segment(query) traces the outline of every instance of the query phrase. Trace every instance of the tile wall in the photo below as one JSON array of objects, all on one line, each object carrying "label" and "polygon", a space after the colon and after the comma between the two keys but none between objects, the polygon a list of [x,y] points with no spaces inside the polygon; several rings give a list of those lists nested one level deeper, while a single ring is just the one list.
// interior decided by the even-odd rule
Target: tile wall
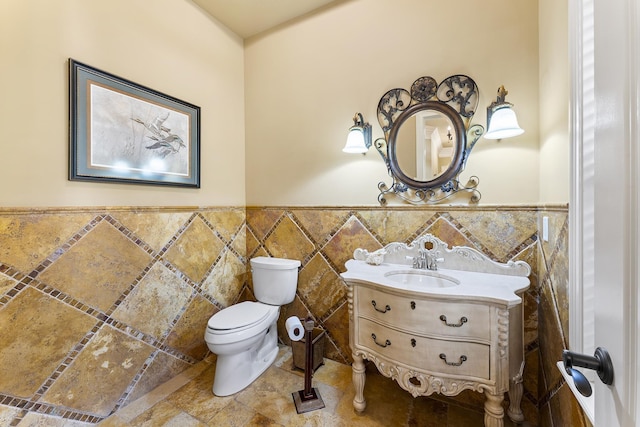
[{"label": "tile wall", "polygon": [[549,217],[549,242],[541,241],[538,253],[538,282],[535,292],[535,297],[538,303],[538,339],[540,371],[538,375],[539,405],[539,426],[544,427],[551,426],[555,427],[570,426],[584,427],[592,425],[580,408],[555,363],[561,359],[562,350],[568,348],[569,332],[568,288],[569,276],[569,237],[568,210],[553,211],[541,208],[539,214],[540,230],[543,216]]},{"label": "tile wall", "polygon": [[0,213],[0,425],[55,425],[56,419],[63,418],[66,425],[95,423],[201,360],[208,352],[203,336],[207,319],[221,308],[235,302],[245,282],[245,208],[211,209],[116,209],[101,210],[82,209],[30,211],[8,210]]},{"label": "tile wall", "polygon": [[[204,209],[145,208],[0,210],[0,425],[44,423],[58,418],[84,426],[98,421],[204,358],[208,351],[202,337],[206,321],[215,312],[239,300],[253,300],[250,277],[245,266],[250,257],[266,255],[302,260],[296,300],[282,309],[279,332],[284,344],[289,344],[283,325],[286,317],[311,315],[327,333],[324,356],[343,363],[350,363],[346,288],[339,275],[355,248],[377,249],[393,241],[409,242],[424,233],[432,233],[450,245],[473,246],[498,262],[521,259],[532,265],[532,286],[525,296],[525,326],[526,360],[524,409],[526,418],[539,426],[585,425],[583,416],[554,365],[567,341],[567,207],[502,206],[467,208],[450,207],[326,208],[218,208]],[[483,396],[469,392],[456,398],[461,405],[482,408]],[[538,241],[540,217],[549,216],[551,234],[549,242]]]}]

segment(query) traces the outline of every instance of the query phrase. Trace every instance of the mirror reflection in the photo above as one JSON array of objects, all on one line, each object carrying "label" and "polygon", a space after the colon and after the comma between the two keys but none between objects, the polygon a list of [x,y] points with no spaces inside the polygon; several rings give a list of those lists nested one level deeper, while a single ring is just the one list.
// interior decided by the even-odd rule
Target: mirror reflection
[{"label": "mirror reflection", "polygon": [[395,150],[400,169],[409,177],[417,181],[431,181],[441,176],[449,167],[456,153],[456,137],[453,125],[450,119],[440,112],[427,109],[416,113],[409,117],[403,124],[397,135]]}]

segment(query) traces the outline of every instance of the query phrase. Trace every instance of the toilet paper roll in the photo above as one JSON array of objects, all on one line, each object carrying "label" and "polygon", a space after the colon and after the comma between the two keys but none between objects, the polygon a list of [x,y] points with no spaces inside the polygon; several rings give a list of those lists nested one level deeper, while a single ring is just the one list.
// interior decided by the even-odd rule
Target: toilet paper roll
[{"label": "toilet paper roll", "polygon": [[292,316],[287,319],[285,323],[285,327],[289,336],[292,341],[298,341],[303,338],[304,334],[304,328],[298,317]]}]

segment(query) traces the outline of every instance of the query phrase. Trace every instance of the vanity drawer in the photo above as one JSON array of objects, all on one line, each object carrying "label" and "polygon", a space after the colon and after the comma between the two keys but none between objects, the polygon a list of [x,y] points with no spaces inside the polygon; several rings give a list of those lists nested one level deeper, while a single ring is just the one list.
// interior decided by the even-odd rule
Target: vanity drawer
[{"label": "vanity drawer", "polygon": [[468,376],[486,379],[490,379],[490,346],[476,343],[440,340],[416,336],[391,329],[366,319],[359,318],[358,323],[358,344],[390,360],[400,360],[411,366],[436,373]]},{"label": "vanity drawer", "polygon": [[490,306],[465,303],[430,301],[390,294],[377,290],[364,287],[356,287],[358,316],[362,316],[392,325],[400,329],[422,334],[457,337],[478,340],[490,340]]}]

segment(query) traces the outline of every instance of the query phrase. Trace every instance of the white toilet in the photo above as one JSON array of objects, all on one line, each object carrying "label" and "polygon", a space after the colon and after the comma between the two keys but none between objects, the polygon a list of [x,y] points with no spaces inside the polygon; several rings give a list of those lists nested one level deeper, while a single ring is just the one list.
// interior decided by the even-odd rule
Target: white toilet
[{"label": "white toilet", "polygon": [[215,314],[209,319],[205,335],[205,340],[211,352],[217,355],[216,369],[213,387],[213,393],[218,396],[228,396],[244,389],[266,370],[274,361],[278,353],[277,340],[277,321],[279,316],[280,306],[293,301],[297,287],[299,260],[268,257],[257,257],[250,260],[253,282],[254,293],[258,302],[245,301],[228,307]]}]

